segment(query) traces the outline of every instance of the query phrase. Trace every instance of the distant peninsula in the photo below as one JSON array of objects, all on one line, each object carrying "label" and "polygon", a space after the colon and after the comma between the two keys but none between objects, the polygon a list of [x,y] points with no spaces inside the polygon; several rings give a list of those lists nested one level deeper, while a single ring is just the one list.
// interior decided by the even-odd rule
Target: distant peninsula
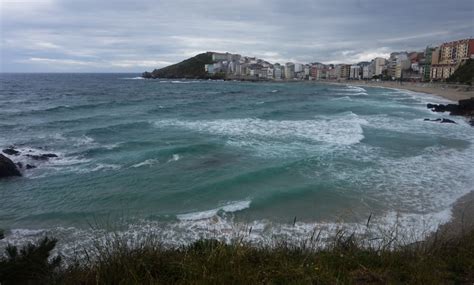
[{"label": "distant peninsula", "polygon": [[210,74],[204,69],[205,65],[214,63],[212,52],[206,52],[195,56],[178,63],[160,69],[156,69],[151,72],[146,72],[142,73],[142,78],[150,78],[154,79],[159,78],[179,79],[183,78],[188,79],[225,79],[225,74],[215,73],[217,74]]}]

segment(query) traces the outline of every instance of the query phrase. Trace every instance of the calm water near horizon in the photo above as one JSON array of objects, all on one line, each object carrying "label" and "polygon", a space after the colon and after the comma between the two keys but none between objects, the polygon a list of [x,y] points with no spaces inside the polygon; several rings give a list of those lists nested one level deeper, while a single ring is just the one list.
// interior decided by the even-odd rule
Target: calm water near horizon
[{"label": "calm water near horizon", "polygon": [[63,247],[80,246],[98,232],[112,229],[131,236],[144,233],[161,235],[166,244],[180,244],[202,237],[229,238],[244,226],[253,228],[249,239],[263,241],[276,235],[299,239],[319,227],[330,229],[341,223],[353,228],[364,224],[371,214],[373,224],[383,227],[397,222],[418,229],[432,229],[449,219],[451,206],[458,198],[474,189],[474,129],[461,118],[455,118],[457,125],[425,122],[425,118],[449,117],[426,110],[426,103],[439,103],[447,100],[428,95],[392,89],[304,83],[257,83],[183,80],[139,80],[136,74],[0,74],[0,147],[16,146],[23,154],[53,153],[59,156],[46,162],[31,161],[27,156],[9,156],[15,161],[34,164],[38,167],[24,172],[24,177],[0,181],[0,228],[8,229],[6,239],[1,241],[0,246],[47,234],[59,236]]}]

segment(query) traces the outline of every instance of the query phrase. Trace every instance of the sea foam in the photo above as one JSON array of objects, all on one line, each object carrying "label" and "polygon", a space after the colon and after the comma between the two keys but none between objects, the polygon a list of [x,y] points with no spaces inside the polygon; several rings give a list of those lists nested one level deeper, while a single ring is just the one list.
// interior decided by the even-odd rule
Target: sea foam
[{"label": "sea foam", "polygon": [[177,218],[182,221],[199,220],[207,219],[211,218],[215,216],[221,211],[229,213],[234,212],[240,211],[246,209],[250,207],[251,201],[239,201],[235,202],[231,202],[227,204],[217,208],[209,210],[189,213],[177,215]]},{"label": "sea foam", "polygon": [[144,161],[133,165],[130,167],[137,168],[145,166],[151,166],[159,162],[157,159],[148,159]]},{"label": "sea foam", "polygon": [[358,143],[364,138],[362,125],[367,124],[366,120],[360,118],[354,114],[351,114],[340,117],[330,117],[311,120],[266,120],[253,118],[237,119],[204,120],[198,121],[172,120],[163,120],[154,122],[155,126],[160,127],[177,127],[220,136],[226,136],[235,139],[246,140],[250,139],[255,140],[275,139],[295,141],[305,140],[338,145],[349,145]]}]

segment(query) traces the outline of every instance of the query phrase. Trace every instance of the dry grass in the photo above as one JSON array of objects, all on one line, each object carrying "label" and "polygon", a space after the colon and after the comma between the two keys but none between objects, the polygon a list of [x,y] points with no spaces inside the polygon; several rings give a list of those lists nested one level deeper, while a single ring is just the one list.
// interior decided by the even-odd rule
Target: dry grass
[{"label": "dry grass", "polygon": [[59,260],[48,255],[57,241],[49,239],[42,240],[36,245],[29,244],[20,250],[9,248],[17,254],[8,253],[0,260],[0,283],[5,284],[467,284],[474,282],[474,231],[466,232],[460,236],[436,236],[424,242],[414,243],[393,247],[392,238],[387,238],[383,245],[375,247],[367,245],[367,240],[360,240],[350,233],[338,231],[328,246],[321,248],[313,247],[317,242],[318,237],[313,236],[298,246],[283,242],[279,242],[271,246],[254,246],[237,239],[231,245],[215,240],[201,240],[189,245],[176,248],[166,248],[153,238],[135,244],[117,237],[96,245],[95,249],[86,252],[87,258],[66,266],[59,266]]}]

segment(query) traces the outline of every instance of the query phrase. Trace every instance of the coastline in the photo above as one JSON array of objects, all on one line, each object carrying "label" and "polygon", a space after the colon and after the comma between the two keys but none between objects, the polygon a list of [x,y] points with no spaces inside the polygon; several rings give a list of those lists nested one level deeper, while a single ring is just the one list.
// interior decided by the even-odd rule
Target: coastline
[{"label": "coastline", "polygon": [[449,222],[446,223],[439,226],[438,230],[432,238],[447,238],[451,239],[456,237],[461,236],[470,231],[474,229],[474,191],[471,192],[463,196],[456,201],[452,206],[452,216]]},{"label": "coastline", "polygon": [[434,95],[453,101],[457,101],[467,99],[474,97],[474,91],[473,87],[454,85],[431,83],[424,83],[402,82],[389,82],[385,81],[381,82],[363,81],[346,81],[339,83],[347,85],[348,84],[357,86],[370,87],[381,87],[388,88],[401,89],[410,91],[430,94]]}]

